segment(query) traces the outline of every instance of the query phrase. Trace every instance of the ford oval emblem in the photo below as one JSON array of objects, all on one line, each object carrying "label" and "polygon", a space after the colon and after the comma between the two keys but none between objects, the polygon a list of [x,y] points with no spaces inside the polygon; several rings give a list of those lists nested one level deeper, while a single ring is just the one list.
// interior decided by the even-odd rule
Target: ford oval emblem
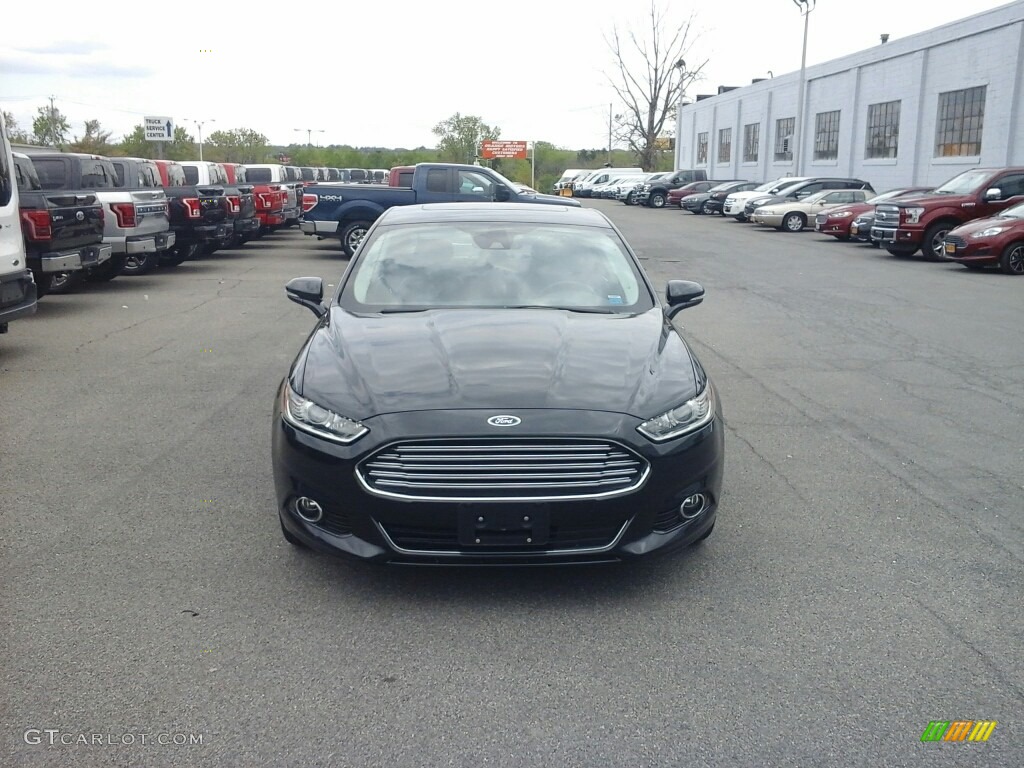
[{"label": "ford oval emblem", "polygon": [[487,423],[493,426],[515,426],[521,424],[521,419],[517,417],[509,415],[497,415],[490,417],[487,421]]},{"label": "ford oval emblem", "polygon": [[84,213],[82,211],[78,211],[77,213],[76,211],[76,219],[79,221],[83,221],[85,217]]}]

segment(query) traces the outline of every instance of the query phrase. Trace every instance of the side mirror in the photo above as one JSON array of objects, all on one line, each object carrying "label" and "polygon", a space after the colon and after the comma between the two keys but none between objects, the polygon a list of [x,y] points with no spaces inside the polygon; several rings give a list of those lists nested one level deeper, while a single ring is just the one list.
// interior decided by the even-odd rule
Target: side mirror
[{"label": "side mirror", "polygon": [[288,282],[286,286],[286,295],[292,301],[308,308],[319,318],[323,317],[327,311],[323,303],[323,280],[318,277],[298,277]]},{"label": "side mirror", "polygon": [[985,200],[990,201],[998,201],[1002,199],[1002,190],[998,188],[991,188],[986,191],[985,196]]},{"label": "side mirror", "polygon": [[699,283],[681,280],[670,280],[667,285],[665,314],[671,321],[677,313],[685,309],[698,305],[703,301],[705,290]]},{"label": "side mirror", "polygon": [[474,186],[471,191],[474,193],[480,193],[484,192],[484,188],[479,186]]},{"label": "side mirror", "polygon": [[503,185],[498,185],[495,189],[494,197],[496,202],[505,202],[511,200],[511,191]]}]

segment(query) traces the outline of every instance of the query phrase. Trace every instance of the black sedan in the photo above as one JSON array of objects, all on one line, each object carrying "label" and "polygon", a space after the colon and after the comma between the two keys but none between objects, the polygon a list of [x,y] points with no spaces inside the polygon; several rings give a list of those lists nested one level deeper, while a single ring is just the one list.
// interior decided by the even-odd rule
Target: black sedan
[{"label": "black sedan", "polygon": [[715,386],[672,322],[678,312],[703,301],[704,288],[689,281],[669,281],[663,306],[622,235],[599,210],[556,206],[463,203],[396,207],[385,212],[368,232],[333,295],[325,303],[321,278],[296,278],[287,285],[287,297],[313,311],[319,319],[280,386],[273,413],[272,453],[278,510],[284,537],[292,544],[373,561],[428,564],[520,564],[620,561],[703,541],[712,531],[722,487],[724,432]]},{"label": "black sedan", "polygon": [[723,206],[725,198],[730,194],[754,190],[758,186],[758,182],[738,181],[729,181],[712,188],[706,192],[684,197],[680,203],[681,208],[695,214],[713,215],[717,213],[723,215]]}]

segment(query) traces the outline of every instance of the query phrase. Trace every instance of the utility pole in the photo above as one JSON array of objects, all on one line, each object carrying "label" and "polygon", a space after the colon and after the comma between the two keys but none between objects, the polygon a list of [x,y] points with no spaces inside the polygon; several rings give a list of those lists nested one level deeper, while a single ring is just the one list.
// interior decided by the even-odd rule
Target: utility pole
[{"label": "utility pole", "polygon": [[797,108],[797,117],[794,132],[793,142],[795,146],[794,155],[795,159],[794,168],[794,176],[799,177],[801,172],[801,165],[803,146],[803,130],[806,83],[806,62],[809,22],[809,16],[816,6],[816,0],[793,0],[804,19],[804,27],[798,103]]},{"label": "utility pole", "polygon": [[612,110],[613,106],[610,102],[609,107],[608,130],[608,163],[610,168],[612,161]]},{"label": "utility pole", "polygon": [[307,132],[307,146],[312,146],[311,140],[311,136],[312,132],[324,133],[326,131],[323,129],[314,129],[308,128],[304,129],[298,128],[294,128],[293,130],[301,133],[303,131]]},{"label": "utility pole", "polygon": [[203,162],[203,144],[202,131],[203,125],[207,122],[215,122],[215,119],[208,119],[200,121],[198,120],[188,118],[184,118],[185,121],[192,122],[198,129],[199,161]]}]

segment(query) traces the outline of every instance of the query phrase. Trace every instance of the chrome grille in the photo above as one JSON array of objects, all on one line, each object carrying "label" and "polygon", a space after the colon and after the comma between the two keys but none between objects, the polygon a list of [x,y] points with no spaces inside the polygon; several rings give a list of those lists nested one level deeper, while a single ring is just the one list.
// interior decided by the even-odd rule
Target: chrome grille
[{"label": "chrome grille", "polygon": [[951,236],[947,235],[944,240],[945,243],[951,244],[955,246],[958,250],[967,248],[966,240],[962,237],[958,236]]},{"label": "chrome grille", "polygon": [[828,219],[828,214],[824,213],[818,213],[816,216],[816,224],[821,225],[826,223]]},{"label": "chrome grille", "polygon": [[408,442],[387,446],[360,464],[356,475],[370,493],[407,498],[458,501],[599,498],[631,492],[642,484],[647,475],[648,463],[627,448],[605,441],[562,439],[469,439],[465,440]]},{"label": "chrome grille", "polygon": [[876,206],[874,224],[877,226],[887,226],[898,227],[900,217],[899,212],[899,208],[895,206],[881,206]]}]

